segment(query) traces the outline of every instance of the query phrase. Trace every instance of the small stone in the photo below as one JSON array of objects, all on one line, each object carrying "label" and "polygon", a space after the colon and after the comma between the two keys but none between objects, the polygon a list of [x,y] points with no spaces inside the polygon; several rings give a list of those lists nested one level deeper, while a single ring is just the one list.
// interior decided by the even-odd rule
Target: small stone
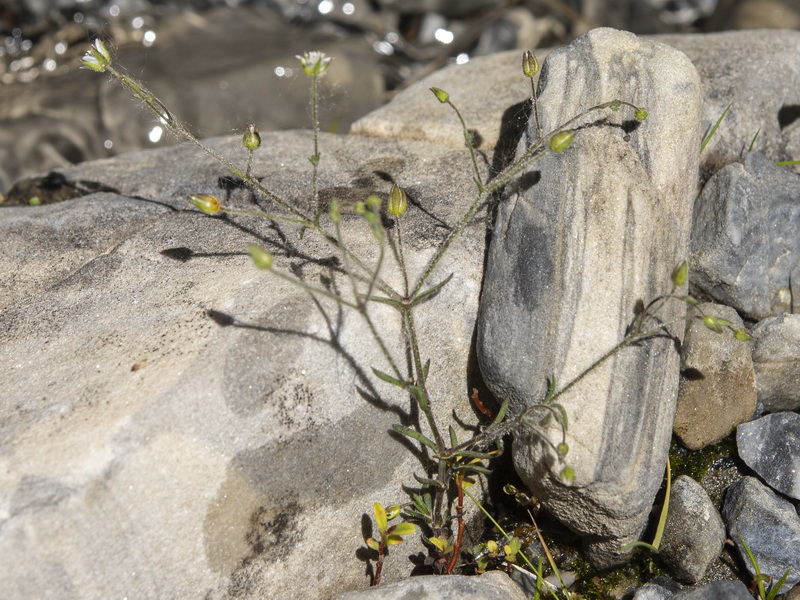
[{"label": "small stone", "polygon": [[671,600],[752,600],[752,597],[743,583],[736,581],[721,580],[709,583],[700,587],[684,590],[679,592],[673,596],[671,596]]},{"label": "small stone", "polygon": [[637,589],[632,600],[666,600],[673,597],[675,593],[681,590],[681,586],[667,577],[661,576]]},{"label": "small stone", "polygon": [[[719,333],[709,330],[700,319],[691,319],[687,324],[685,337],[681,350],[681,378],[673,431],[687,448],[697,450],[722,440],[738,425],[751,418],[756,408],[756,394],[755,377],[749,344],[736,340],[729,330]],[[742,320],[732,308],[703,302],[698,307],[703,313],[730,321],[735,328],[743,327]]]},{"label": "small stone", "polygon": [[660,555],[677,578],[691,584],[697,583],[704,575],[709,567],[721,554],[725,539],[725,528],[720,515],[702,486],[690,477],[684,475],[675,479],[672,483],[668,516],[660,549]]},{"label": "small stone", "polygon": [[741,558],[751,575],[755,577],[755,570],[750,562],[739,538],[741,536],[758,563],[761,572],[770,576],[773,582],[777,582],[788,569],[789,575],[785,583],[785,590],[800,582],[800,517],[792,503],[780,497],[754,477],[746,477],[729,487],[723,506],[722,515]]},{"label": "small stone", "polygon": [[769,485],[778,492],[796,499],[800,500],[800,414],[792,412],[782,412],[768,415],[753,421],[739,425],[737,429],[737,442],[739,457]]},{"label": "small stone", "polygon": [[527,597],[521,590],[506,574],[499,571],[491,571],[479,576],[452,575],[446,576],[432,575],[415,577],[358,591],[342,593],[335,596],[331,600],[417,600],[423,598],[434,598],[438,600],[525,600]]},{"label": "small stone", "polygon": [[743,162],[728,165],[710,179],[695,204],[691,244],[691,283],[719,302],[731,306],[744,316],[756,320],[791,311],[790,275],[800,262],[800,236],[797,231],[800,220],[800,177],[784,167],[779,167],[760,153],[753,152],[746,155]]},{"label": "small stone", "polygon": [[788,411],[800,409],[800,314],[784,314],[779,316],[765,319],[759,322],[752,331],[754,341],[752,354],[755,372],[758,401],[761,412],[771,412]]}]

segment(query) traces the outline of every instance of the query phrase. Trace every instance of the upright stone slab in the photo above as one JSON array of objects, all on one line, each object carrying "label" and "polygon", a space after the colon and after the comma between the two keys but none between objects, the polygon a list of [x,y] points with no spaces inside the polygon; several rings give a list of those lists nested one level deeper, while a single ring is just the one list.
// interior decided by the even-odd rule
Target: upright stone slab
[{"label": "upright stone slab", "polygon": [[[548,378],[554,376],[561,386],[573,379],[622,339],[638,303],[670,291],[670,270],[686,257],[692,210],[698,176],[701,95],[698,73],[684,54],[664,45],[611,29],[596,29],[547,57],[541,77],[540,112],[543,131],[548,132],[589,107],[618,98],[646,108],[650,116],[639,125],[630,109],[610,113],[607,123],[598,122],[600,112],[589,117],[570,148],[534,164],[539,181],[526,189],[520,185],[499,207],[487,264],[478,330],[478,355],[484,378],[498,397],[511,397],[513,415],[544,397]],[[664,472],[678,385],[678,356],[671,341],[663,339],[621,351],[559,399],[569,414],[569,462],[577,474],[571,486],[559,480],[560,464],[550,445],[532,430],[517,432],[513,450],[515,465],[526,484],[553,514],[586,539],[590,557],[602,567],[623,561],[619,548],[640,536]],[[667,322],[680,317],[684,308],[674,302],[662,314]],[[560,432],[551,422],[547,429],[551,440],[560,441]],[[532,123],[528,126],[528,144],[535,134]]]}]

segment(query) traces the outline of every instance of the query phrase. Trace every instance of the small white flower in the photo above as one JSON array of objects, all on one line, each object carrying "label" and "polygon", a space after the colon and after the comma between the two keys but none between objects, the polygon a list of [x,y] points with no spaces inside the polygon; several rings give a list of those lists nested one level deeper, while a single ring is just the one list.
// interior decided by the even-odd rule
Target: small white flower
[{"label": "small white flower", "polygon": [[327,57],[324,53],[317,51],[313,51],[311,52],[307,52],[302,56],[296,55],[296,57],[300,62],[305,74],[309,76],[322,76],[327,69],[332,58],[333,57]]},{"label": "small white flower", "polygon": [[101,40],[98,38],[84,56],[81,60],[81,62],[85,67],[98,72],[103,72],[112,60],[109,52]]}]

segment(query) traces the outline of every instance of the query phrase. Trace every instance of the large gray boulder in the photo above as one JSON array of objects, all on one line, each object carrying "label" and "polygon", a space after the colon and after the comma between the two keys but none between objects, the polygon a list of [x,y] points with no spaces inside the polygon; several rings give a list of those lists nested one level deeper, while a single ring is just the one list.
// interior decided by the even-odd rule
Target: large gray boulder
[{"label": "large gray boulder", "polygon": [[[577,377],[621,340],[634,317],[635,305],[670,291],[670,271],[686,257],[693,199],[696,193],[700,135],[700,84],[695,68],[683,54],[669,47],[614,30],[597,29],[548,56],[541,74],[540,111],[543,131],[550,131],[585,109],[618,98],[646,107],[651,116],[638,126],[630,112],[613,113],[607,122],[580,130],[568,151],[547,157],[534,166],[539,182],[508,196],[500,206],[488,256],[478,328],[478,355],[483,376],[496,396],[510,398],[514,415],[543,399],[551,376],[562,386]],[[663,474],[674,413],[678,379],[678,356],[669,340],[662,339],[620,352],[559,399],[569,414],[569,461],[577,475],[570,485],[558,477],[563,465],[538,430],[518,430],[513,448],[516,469],[537,498],[564,523],[586,537],[592,561],[606,567],[621,561],[620,548],[640,535]],[[668,305],[663,315],[668,322],[682,314],[682,305]],[[546,431],[551,440],[560,441],[560,432],[552,421]],[[529,124],[528,144],[535,133]]]},{"label": "large gray boulder", "polygon": [[[371,505],[405,502],[401,485],[414,483],[412,473],[424,473],[417,457],[387,432],[393,423],[413,424],[414,413],[407,395],[375,382],[369,367],[389,368],[358,315],[254,268],[247,252],[247,244],[259,244],[274,253],[276,270],[300,273],[307,283],[350,289],[332,258],[337,253],[309,232],[300,240],[296,228],[247,217],[213,218],[200,213],[185,201],[190,193],[215,193],[235,208],[275,209],[246,190],[224,187],[224,170],[193,147],[185,145],[86,164],[62,172],[64,185],[82,196],[52,205],[0,209],[0,371],[2,375],[0,455],[0,578],[3,597],[320,598],[342,591],[367,587],[364,535],[376,535]],[[473,194],[465,151],[428,143],[322,135],[320,186],[324,202],[336,197],[344,205],[346,240],[361,257],[374,264],[377,246],[368,229],[345,208],[372,193],[387,194],[386,175],[406,186],[414,203],[404,217],[405,260],[413,274],[420,269]],[[439,416],[468,413],[467,357],[475,319],[483,249],[483,225],[476,225],[452,248],[450,258],[434,273],[434,283],[455,274],[438,297],[418,311],[417,331],[432,362],[429,381]],[[268,185],[301,206],[308,206],[310,132],[266,135],[253,169]],[[371,313],[399,362],[405,356],[396,313],[378,305]],[[418,550],[417,534],[405,546],[394,547],[383,570],[386,583],[409,574],[408,554]],[[245,158],[238,137],[210,141],[222,155]],[[390,267],[383,272],[388,281],[399,283],[399,273]]]}]

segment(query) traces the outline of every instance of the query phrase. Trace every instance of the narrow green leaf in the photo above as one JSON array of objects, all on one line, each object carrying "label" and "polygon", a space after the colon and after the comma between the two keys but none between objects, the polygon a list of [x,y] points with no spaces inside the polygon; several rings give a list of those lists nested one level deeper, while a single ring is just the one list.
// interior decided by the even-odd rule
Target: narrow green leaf
[{"label": "narrow green leaf", "polygon": [[430,522],[430,514],[423,513],[413,509],[407,509],[403,514],[408,518],[414,519],[425,522]]},{"label": "narrow green leaf", "polygon": [[636,547],[639,547],[647,549],[656,554],[658,554],[658,549],[646,542],[639,541],[635,541],[625,545],[620,550],[621,553],[624,553]]},{"label": "narrow green leaf", "polygon": [[459,465],[454,467],[454,471],[470,471],[475,473],[489,475],[492,471],[489,469],[476,464],[470,464],[468,465]]},{"label": "narrow green leaf", "polygon": [[420,433],[411,429],[398,425],[393,425],[392,429],[396,432],[411,438],[427,446],[438,453],[438,449],[435,443]]},{"label": "narrow green leaf", "polygon": [[509,404],[509,398],[505,398],[502,402],[497,414],[492,424],[500,424],[504,419],[507,413],[508,408]]},{"label": "narrow green leaf", "polygon": [[548,391],[544,400],[543,403],[548,404],[552,399],[555,395],[556,391],[556,378],[554,374],[550,379]]},{"label": "narrow green leaf", "polygon": [[728,104],[728,105],[717,121],[712,127],[701,143],[701,153],[710,141],[728,112],[732,105],[732,102]]},{"label": "narrow green leaf", "polygon": [[429,403],[422,389],[418,386],[410,386],[411,391],[417,401],[419,405],[421,410],[426,411],[428,410]]},{"label": "narrow green leaf", "polygon": [[773,163],[777,166],[788,166],[800,164],[800,160],[790,160],[788,161],[780,161]]},{"label": "narrow green leaf", "polygon": [[386,382],[401,388],[404,389],[409,386],[408,384],[391,376],[386,373],[372,367],[373,374],[379,379]]},{"label": "narrow green leaf", "polygon": [[666,524],[669,508],[671,488],[671,463],[668,456],[667,460],[666,473],[666,485],[664,501],[654,537],[652,545],[658,552]]},{"label": "narrow green leaf", "polygon": [[565,430],[568,429],[568,416],[566,411],[564,407],[559,403],[552,403],[551,406],[556,409],[559,413],[560,417],[559,419],[561,424]]},{"label": "narrow green leaf", "polygon": [[423,379],[426,380],[428,376],[430,365],[430,359],[428,359],[424,365],[423,368]]},{"label": "narrow green leaf", "polygon": [[396,300],[390,298],[377,296],[370,296],[369,298],[364,294],[358,294],[358,297],[362,300],[366,300],[369,302],[376,302],[386,304],[394,307],[400,310],[404,310],[404,305],[400,302]]},{"label": "narrow green leaf", "polygon": [[410,305],[412,307],[416,306],[434,297],[441,289],[445,285],[452,279],[453,275],[452,272],[446,279],[423,292],[414,298]]},{"label": "narrow green leaf", "polygon": [[432,512],[431,501],[431,495],[427,493],[423,495],[412,493],[412,499],[414,504],[419,511],[424,514],[430,516]]},{"label": "narrow green leaf", "polygon": [[753,151],[755,144],[756,141],[759,136],[760,132],[760,127],[756,132],[750,144],[748,149],[748,153]]},{"label": "narrow green leaf", "polygon": [[444,484],[436,480],[419,476],[414,473],[414,478],[423,485],[435,487],[442,489],[444,489]]},{"label": "narrow green leaf", "polygon": [[768,594],[766,600],[774,600],[775,596],[777,595],[784,584],[790,573],[790,569],[787,570],[778,582],[773,585]]},{"label": "narrow green leaf", "polygon": [[450,425],[449,428],[450,441],[450,445],[454,447],[458,445],[458,441],[456,432],[452,425]]},{"label": "narrow green leaf", "polygon": [[458,455],[465,458],[476,458],[482,460],[490,460],[497,457],[500,453],[496,451],[486,453],[475,451],[466,450],[462,451],[458,451]]}]

